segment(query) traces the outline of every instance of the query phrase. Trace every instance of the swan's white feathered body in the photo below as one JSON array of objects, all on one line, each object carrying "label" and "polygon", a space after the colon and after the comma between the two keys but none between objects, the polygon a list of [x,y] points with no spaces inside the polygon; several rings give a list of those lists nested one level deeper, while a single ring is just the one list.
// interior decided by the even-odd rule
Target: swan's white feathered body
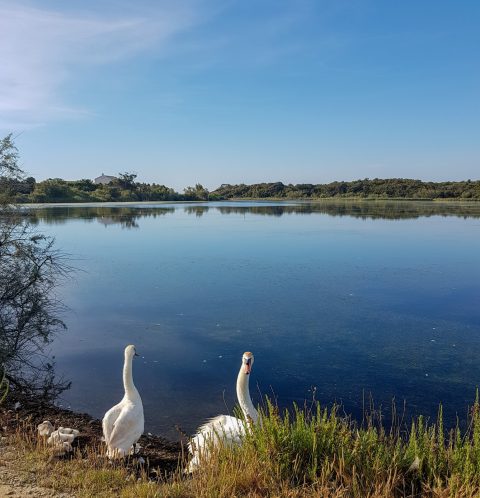
[{"label": "swan's white feathered body", "polygon": [[211,419],[198,428],[197,432],[188,445],[192,457],[189,463],[188,471],[191,472],[198,468],[201,463],[202,459],[208,458],[211,449],[221,442],[226,445],[242,444],[241,443],[246,434],[248,423],[257,421],[258,414],[252,403],[249,392],[249,376],[253,362],[253,357],[252,353],[244,353],[242,360],[242,364],[237,379],[237,395],[238,401],[244,415],[244,420],[228,415],[220,415]]},{"label": "swan's white feathered body", "polygon": [[132,359],[135,354],[135,350],[134,346],[127,346],[125,350],[125,359],[123,373],[123,377],[125,392],[123,399],[116,405],[107,411],[102,421],[103,431],[104,436],[107,447],[107,456],[111,458],[122,457],[132,453],[133,447],[143,433],[144,429],[144,417],[142,400],[138,392],[133,383],[132,368]]},{"label": "swan's white feathered body", "polygon": [[218,437],[223,438],[228,443],[240,443],[242,438],[245,434],[245,422],[236,417],[228,415],[219,415],[209,420],[204,424],[198,428],[196,435],[192,439],[189,444],[189,449],[193,451],[193,448],[205,446],[207,442],[213,438]]}]

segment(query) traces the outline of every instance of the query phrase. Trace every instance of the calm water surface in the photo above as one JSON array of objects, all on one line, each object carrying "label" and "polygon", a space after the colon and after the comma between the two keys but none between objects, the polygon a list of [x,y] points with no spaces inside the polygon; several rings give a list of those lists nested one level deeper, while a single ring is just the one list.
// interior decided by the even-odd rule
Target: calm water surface
[{"label": "calm water surface", "polygon": [[235,381],[242,352],[252,350],[256,358],[250,385],[257,403],[262,394],[274,394],[282,407],[311,398],[313,393],[322,403],[343,402],[345,411],[361,418],[363,393],[371,393],[376,403],[389,407],[392,399],[407,403],[408,415],[422,413],[435,416],[439,402],[444,402],[447,419],[463,418],[480,382],[480,205],[400,202],[315,203],[276,203],[143,204],[125,206],[55,207],[34,209],[32,216],[41,229],[55,236],[58,247],[71,254],[80,271],[60,289],[69,308],[64,318],[69,330],[57,336],[52,346],[59,374],[72,381],[72,388],[64,394],[61,404],[99,416],[122,397],[121,371],[124,345],[134,343],[141,356],[134,364],[134,378],[144,402],[147,430],[176,438],[175,423],[189,433],[205,418],[232,410],[235,402]]}]

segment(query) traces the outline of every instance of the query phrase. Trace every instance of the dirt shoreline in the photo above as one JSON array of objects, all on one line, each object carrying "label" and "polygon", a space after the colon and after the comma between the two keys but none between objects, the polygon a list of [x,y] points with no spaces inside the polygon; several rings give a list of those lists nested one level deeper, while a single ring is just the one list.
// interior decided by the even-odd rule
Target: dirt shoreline
[{"label": "dirt shoreline", "polygon": [[[49,404],[43,404],[33,401],[24,401],[16,410],[13,402],[7,403],[0,407],[0,426],[3,437],[11,435],[18,431],[29,432],[37,437],[36,427],[45,420],[49,420],[56,428],[63,426],[77,429],[81,432],[74,442],[73,447],[83,452],[87,448],[97,448],[101,450],[104,445],[101,439],[103,435],[101,421],[85,413],[79,413]],[[185,444],[168,440],[160,436],[148,433],[141,436],[139,441],[141,448],[139,454],[145,461],[145,468],[157,478],[158,474],[167,475],[175,471],[182,459],[185,452]]]}]

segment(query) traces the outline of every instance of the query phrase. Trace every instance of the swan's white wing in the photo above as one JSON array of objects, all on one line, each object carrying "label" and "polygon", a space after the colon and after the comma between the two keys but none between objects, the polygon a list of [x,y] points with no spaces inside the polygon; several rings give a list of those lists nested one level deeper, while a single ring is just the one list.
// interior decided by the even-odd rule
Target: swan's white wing
[{"label": "swan's white wing", "polygon": [[104,416],[102,423],[103,432],[106,444],[108,445],[110,440],[111,434],[115,423],[122,409],[122,403],[119,403],[107,411]]},{"label": "swan's white wing", "polygon": [[142,434],[144,429],[144,423],[143,408],[141,401],[134,404],[130,403],[123,407],[119,415],[114,424],[108,444],[112,450],[120,450],[121,455],[127,453],[130,449],[132,445],[136,443]]},{"label": "swan's white wing", "polygon": [[201,459],[207,457],[212,446],[216,446],[220,441],[228,445],[241,444],[243,438],[246,432],[244,422],[236,417],[225,415],[220,415],[211,419],[198,428],[197,432],[190,441],[188,445],[189,450],[192,455],[192,458],[189,464],[189,472],[191,472],[199,466]]},{"label": "swan's white wing", "polygon": [[227,443],[237,443],[241,442],[241,438],[245,435],[245,426],[243,421],[235,417],[227,415],[220,415],[211,419],[200,427],[197,432],[197,435],[202,434],[207,437],[212,437],[216,440],[220,439]]}]

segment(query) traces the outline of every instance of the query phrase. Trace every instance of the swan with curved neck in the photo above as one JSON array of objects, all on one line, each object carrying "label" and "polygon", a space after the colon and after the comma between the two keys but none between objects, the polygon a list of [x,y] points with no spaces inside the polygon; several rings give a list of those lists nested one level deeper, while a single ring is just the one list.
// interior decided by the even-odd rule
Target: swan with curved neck
[{"label": "swan with curved neck", "polygon": [[211,447],[220,443],[220,441],[228,445],[241,443],[249,423],[256,423],[258,420],[258,413],[253,404],[250,396],[249,387],[249,381],[254,359],[252,352],[245,352],[242,357],[242,361],[237,378],[236,387],[237,398],[244,417],[244,420],[228,415],[220,415],[210,420],[199,428],[189,444],[189,450],[192,456],[188,466],[188,472],[192,472],[198,468],[202,460],[208,457]]},{"label": "swan with curved neck", "polygon": [[249,382],[251,370],[253,366],[254,358],[253,354],[250,352],[245,352],[242,357],[242,362],[240,370],[237,377],[236,389],[238,402],[246,420],[250,420],[256,423],[258,419],[258,413],[253,404],[250,396],[249,387]]},{"label": "swan with curved neck", "polygon": [[144,429],[144,417],[142,401],[133,381],[132,365],[133,357],[137,356],[135,346],[130,345],[125,348],[123,372],[124,396],[120,402],[107,411],[102,421],[103,432],[106,445],[107,445],[107,456],[111,458],[123,457],[131,453],[134,446],[142,434]]}]

